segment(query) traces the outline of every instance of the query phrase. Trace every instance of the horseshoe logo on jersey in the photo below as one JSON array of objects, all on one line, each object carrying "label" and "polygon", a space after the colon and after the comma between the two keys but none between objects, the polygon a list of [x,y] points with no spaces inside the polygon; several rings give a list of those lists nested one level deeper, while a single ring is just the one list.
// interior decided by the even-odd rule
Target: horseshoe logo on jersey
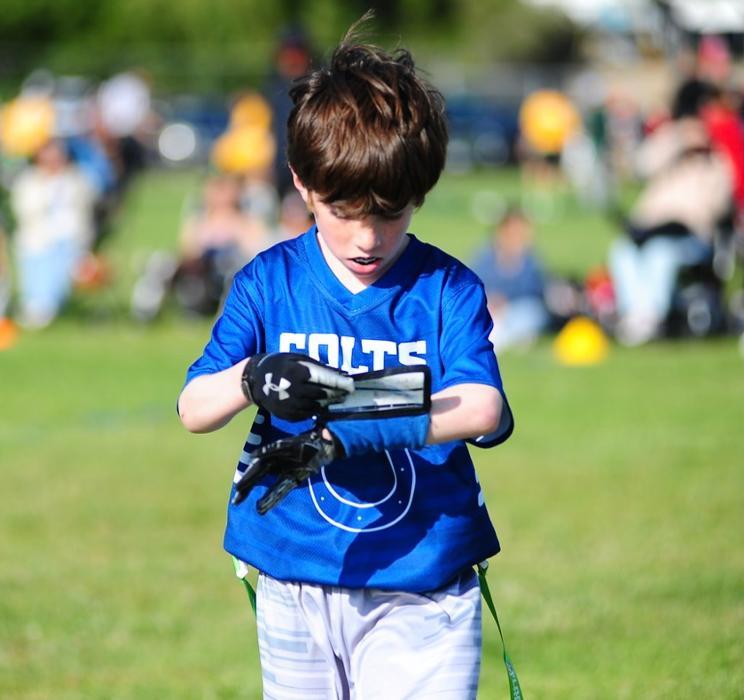
[{"label": "horseshoe logo on jersey", "polygon": [[[336,463],[326,466],[309,480],[310,495],[317,511],[331,525],[350,532],[374,532],[390,528],[403,519],[410,509],[416,486],[416,472],[410,452],[406,450],[385,451],[385,464],[378,456],[365,458],[354,458],[353,464]],[[365,475],[362,484],[358,475]]]}]

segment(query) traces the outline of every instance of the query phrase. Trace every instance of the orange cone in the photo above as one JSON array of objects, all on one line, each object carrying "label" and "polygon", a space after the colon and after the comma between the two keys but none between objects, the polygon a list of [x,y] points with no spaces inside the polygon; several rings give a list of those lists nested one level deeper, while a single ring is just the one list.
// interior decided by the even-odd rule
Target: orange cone
[{"label": "orange cone", "polygon": [[19,333],[18,329],[11,319],[5,318],[0,318],[0,351],[11,348],[17,341]]}]

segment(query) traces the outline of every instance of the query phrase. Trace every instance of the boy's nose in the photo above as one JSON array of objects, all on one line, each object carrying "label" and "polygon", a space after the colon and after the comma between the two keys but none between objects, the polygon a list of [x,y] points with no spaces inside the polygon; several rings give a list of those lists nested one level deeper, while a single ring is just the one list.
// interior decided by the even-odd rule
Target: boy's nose
[{"label": "boy's nose", "polygon": [[360,222],[360,227],[355,238],[356,245],[362,252],[369,253],[373,252],[379,245],[381,238],[374,221],[370,219],[366,219]]}]

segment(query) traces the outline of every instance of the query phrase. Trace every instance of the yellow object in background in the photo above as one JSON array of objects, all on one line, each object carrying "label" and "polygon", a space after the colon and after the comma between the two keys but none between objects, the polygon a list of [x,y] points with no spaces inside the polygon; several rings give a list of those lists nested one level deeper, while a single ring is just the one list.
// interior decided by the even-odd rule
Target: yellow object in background
[{"label": "yellow object in background", "polygon": [[561,364],[572,366],[579,366],[597,364],[605,359],[609,351],[609,341],[599,325],[587,317],[576,317],[568,322],[559,333],[553,342],[553,351],[555,356]]},{"label": "yellow object in background", "polygon": [[272,119],[272,111],[270,106],[266,100],[259,94],[255,93],[248,93],[239,98],[233,107],[230,114],[230,128],[233,129],[245,126],[250,126],[270,130]]},{"label": "yellow object in background", "polygon": [[268,129],[254,126],[241,126],[227,131],[216,141],[212,153],[212,160],[218,169],[223,172],[233,174],[242,174],[265,169],[272,164],[276,148],[274,138]]},{"label": "yellow object in background", "polygon": [[529,145],[534,149],[544,154],[552,154],[559,153],[568,139],[572,136],[579,127],[581,122],[580,115],[571,101],[560,92],[551,90],[540,90],[529,95],[522,104],[519,115],[519,123],[521,131]]},{"label": "yellow object in background", "polygon": [[55,118],[53,105],[48,98],[37,96],[20,96],[7,104],[0,115],[0,144],[4,152],[10,156],[31,157],[53,136]]},{"label": "yellow object in background", "polygon": [[0,351],[7,350],[14,346],[17,341],[19,334],[17,326],[9,318],[0,318]]}]

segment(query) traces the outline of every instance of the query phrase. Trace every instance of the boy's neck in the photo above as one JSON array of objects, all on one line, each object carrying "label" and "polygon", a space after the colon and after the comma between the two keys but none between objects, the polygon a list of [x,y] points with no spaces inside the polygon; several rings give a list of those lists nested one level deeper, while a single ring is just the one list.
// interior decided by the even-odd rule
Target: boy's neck
[{"label": "boy's neck", "polygon": [[366,289],[372,282],[368,283],[359,279],[338,260],[331,252],[320,233],[316,232],[316,236],[323,256],[326,262],[334,275],[345,288],[354,295]]}]

